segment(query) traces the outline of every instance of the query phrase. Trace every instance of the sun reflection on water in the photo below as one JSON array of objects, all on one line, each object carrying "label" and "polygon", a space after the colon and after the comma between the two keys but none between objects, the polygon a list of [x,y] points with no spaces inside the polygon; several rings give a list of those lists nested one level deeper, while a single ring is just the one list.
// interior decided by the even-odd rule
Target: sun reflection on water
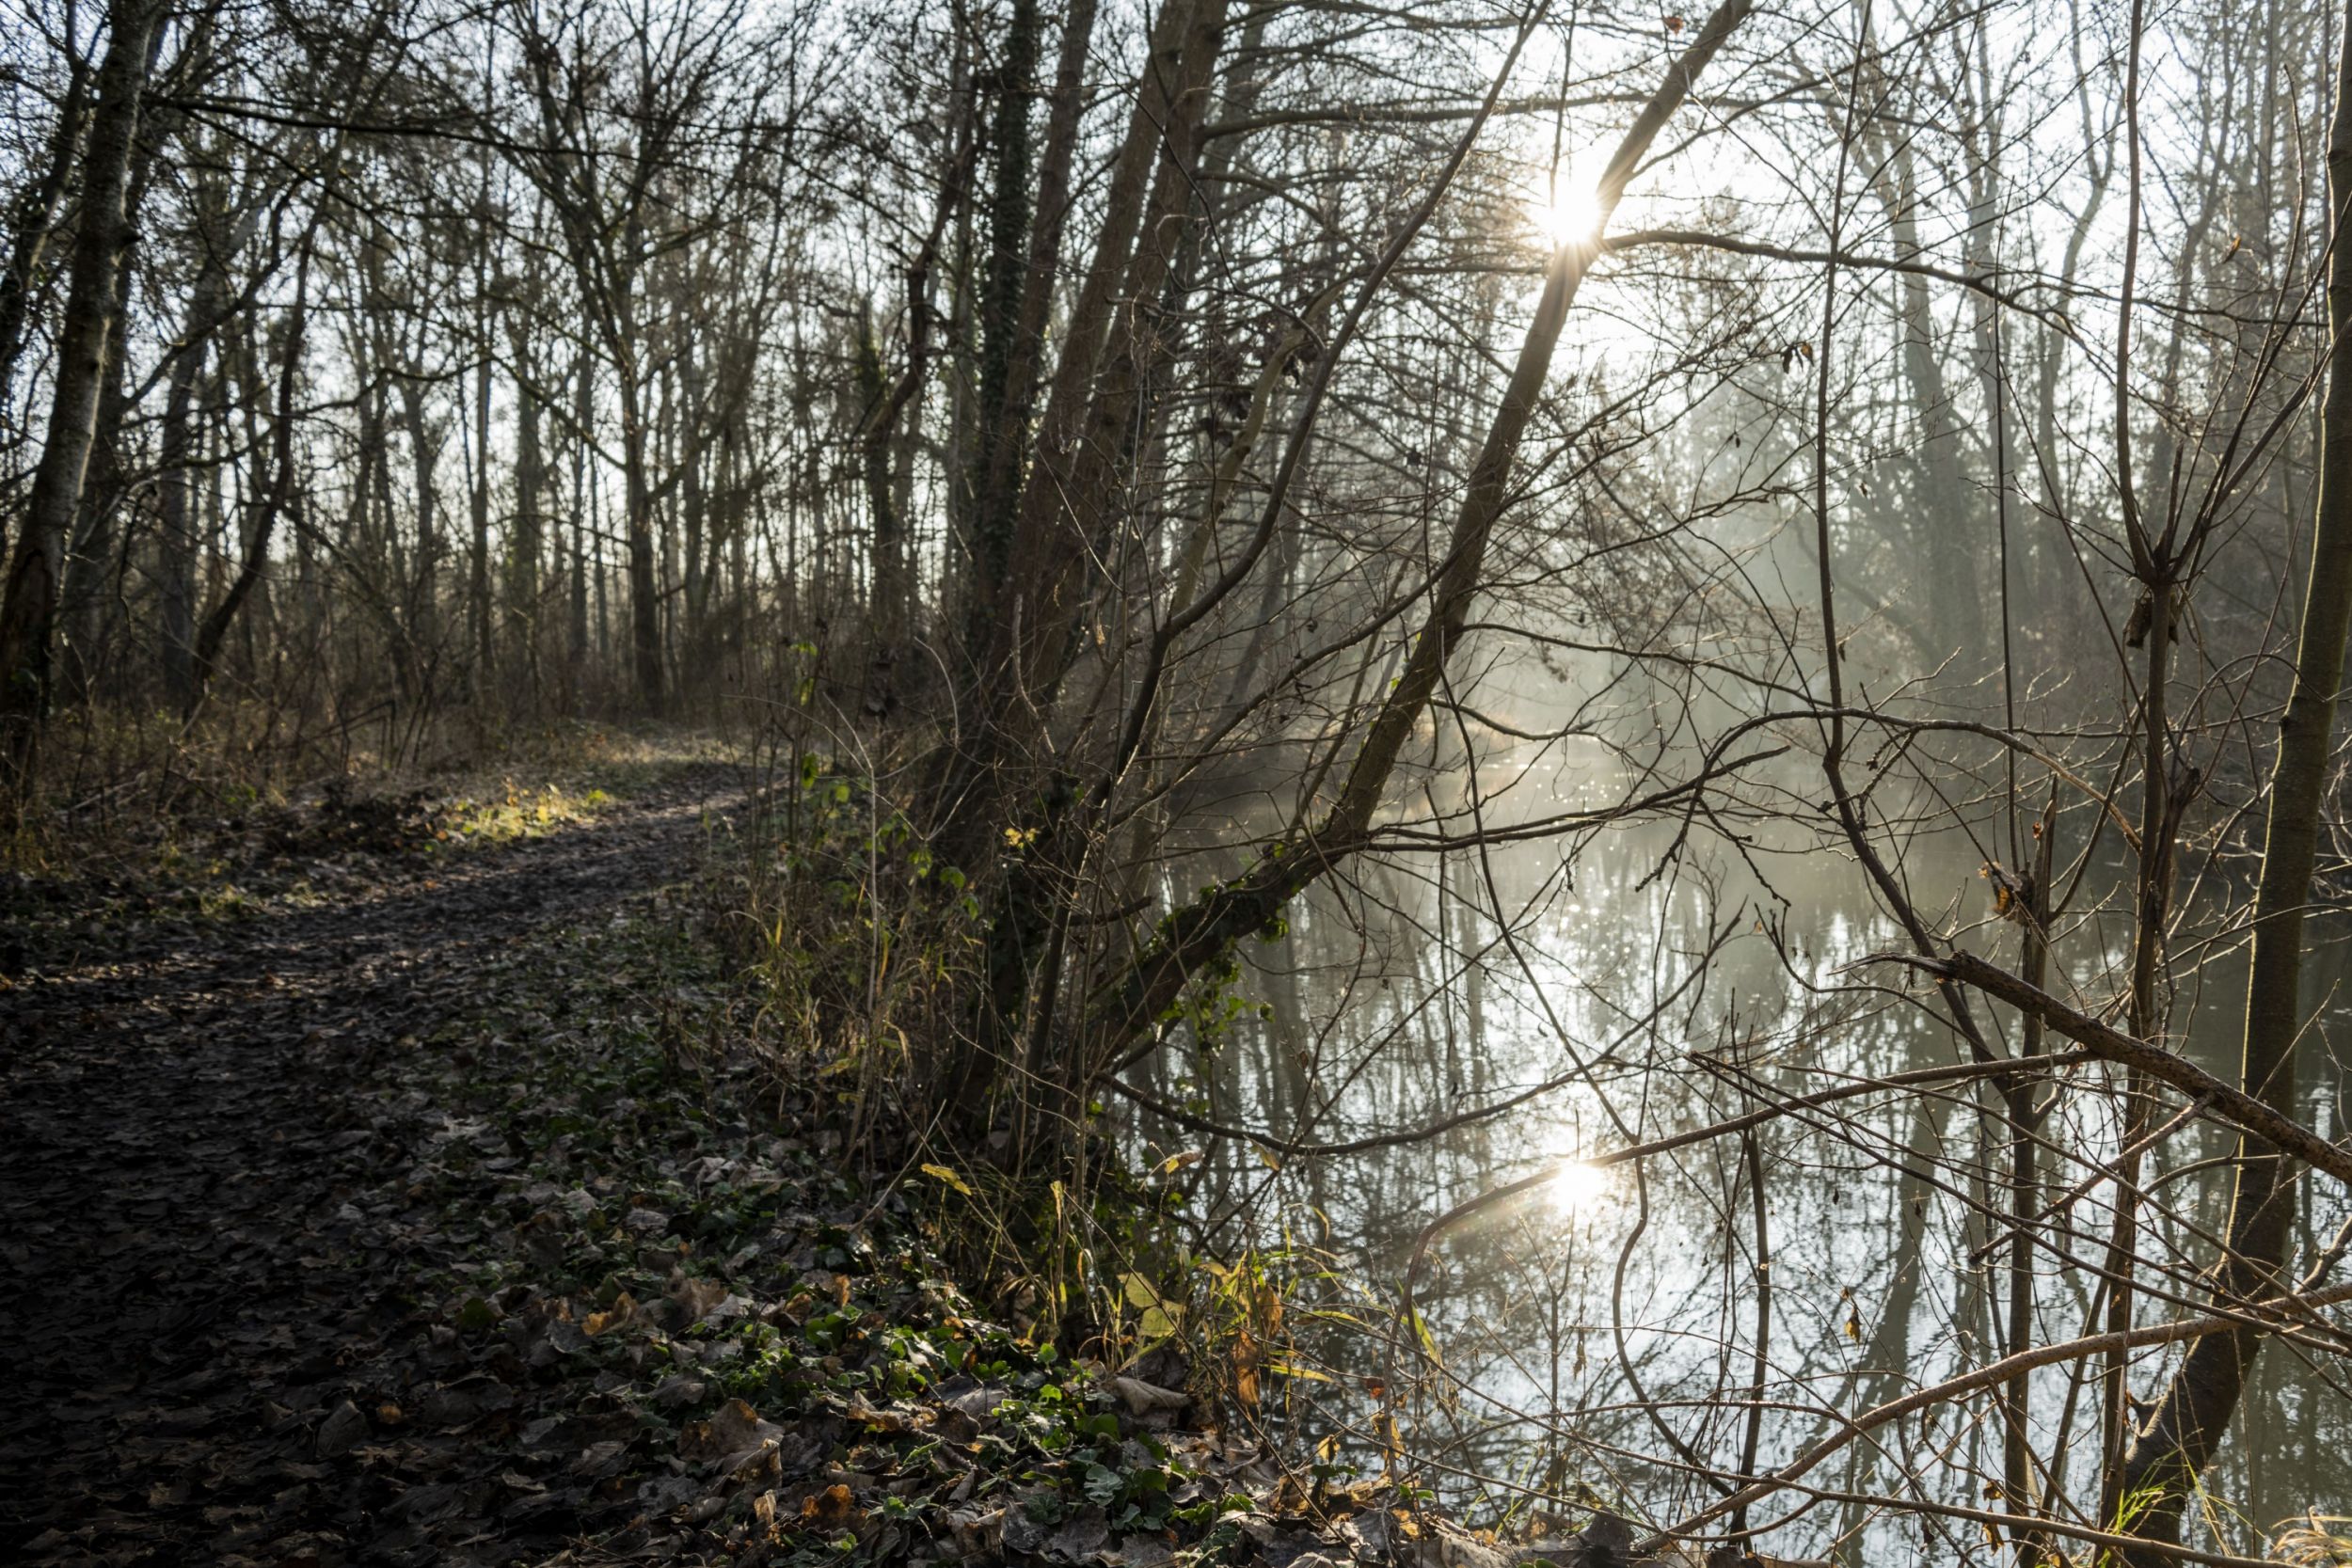
[{"label": "sun reflection on water", "polygon": [[1565,1216],[1579,1212],[1607,1193],[1612,1184],[1611,1171],[1571,1158],[1562,1163],[1546,1190],[1547,1200],[1556,1213]]}]

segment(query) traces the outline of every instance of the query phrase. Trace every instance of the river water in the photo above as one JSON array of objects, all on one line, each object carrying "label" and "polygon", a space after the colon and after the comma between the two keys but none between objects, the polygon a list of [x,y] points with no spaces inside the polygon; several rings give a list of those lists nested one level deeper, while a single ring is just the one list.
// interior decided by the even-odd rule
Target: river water
[{"label": "river water", "polygon": [[[1862,960],[1907,947],[1842,838],[1776,830],[1742,847],[1656,818],[1565,840],[1541,838],[1356,864],[1300,901],[1286,934],[1246,954],[1238,1011],[1207,1052],[1184,1029],[1142,1073],[1207,1121],[1262,1133],[1275,1150],[1142,1117],[1134,1130],[1154,1153],[1202,1148],[1185,1239],[1212,1255],[1255,1254],[1293,1292],[1282,1330],[1300,1372],[1267,1398],[1267,1418],[1365,1468],[1407,1463],[1451,1500],[1491,1521],[1599,1503],[1663,1526],[1715,1499],[1714,1476],[1772,1469],[1855,1412],[1997,1359],[2006,1345],[2009,1135],[1995,1090],[1975,1084],[1871,1095],[1601,1171],[1570,1163],[1854,1079],[1965,1062],[1964,1048],[1899,968]],[[1994,1560],[1980,1523],[1903,1510],[1902,1502],[2001,1509],[2002,1424],[1983,1395],[1879,1429],[1805,1478],[1830,1498],[1784,1492],[1750,1514],[1769,1553],[1861,1562]],[[2335,1363],[2273,1348],[2205,1502],[2235,1549],[2261,1544],[2244,1527],[2352,1509],[2352,1412]],[[2099,1275],[2115,1191],[2097,1170],[2119,1148],[2121,1085],[2111,1069],[2084,1064],[2043,1085],[2030,1342],[2060,1341],[2102,1326]],[[2187,866],[2168,951],[2171,1044],[2233,1077],[2244,996],[2243,888]],[[1995,915],[1987,859],[2017,863],[2031,828],[1994,809],[1953,828],[1875,840],[1923,916],[1984,957],[2015,965],[2022,931]],[[2071,901],[2052,923],[2058,990],[2094,1006],[2121,993],[2131,928],[2128,854],[2080,812],[2058,819],[2056,862]],[[2145,1175],[2143,1285],[2188,1303],[2226,1212],[2229,1137],[2192,1119],[2157,1144]],[[2089,1524],[2099,1474],[2098,1363],[2068,1363],[2033,1377],[2027,1416],[2042,1507]],[[2307,1045],[2303,1120],[2331,1137],[2342,1131],[2344,931],[2317,922],[2306,985],[2323,1027]],[[1559,1176],[1434,1238],[1413,1283],[1428,1338],[1399,1330],[1399,1288],[1427,1226],[1465,1199],[1546,1170]],[[2347,1216],[2344,1195],[2321,1184],[2302,1209],[2300,1256],[2313,1257]],[[2153,1348],[2133,1362],[2133,1388],[2150,1397],[2175,1353]],[[1540,791],[1546,810],[1599,798],[1590,782],[1564,790],[1556,771]],[[2021,1050],[2019,1021],[2002,1010],[1987,1018],[2007,1053]],[[2142,1295],[2136,1320],[2160,1323],[2185,1308]],[[1304,1146],[1373,1145],[1311,1156]]]}]

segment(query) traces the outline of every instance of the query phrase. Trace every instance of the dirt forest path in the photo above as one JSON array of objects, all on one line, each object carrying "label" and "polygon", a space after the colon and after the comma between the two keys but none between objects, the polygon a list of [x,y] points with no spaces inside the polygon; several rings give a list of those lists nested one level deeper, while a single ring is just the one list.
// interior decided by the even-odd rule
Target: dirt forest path
[{"label": "dirt forest path", "polygon": [[329,1392],[409,1308],[357,1263],[353,1234],[369,1222],[350,1196],[395,1181],[414,1158],[401,1126],[356,1098],[397,1053],[493,981],[496,959],[560,924],[586,924],[693,871],[711,822],[743,799],[736,770],[706,764],[680,770],[585,822],[510,846],[420,865],[326,902],[278,910],[189,936],[126,935],[0,993],[0,1259],[8,1281],[0,1334],[0,1560],[301,1563],[343,1560],[352,1503],[328,1462],[352,1433],[333,1432]]}]

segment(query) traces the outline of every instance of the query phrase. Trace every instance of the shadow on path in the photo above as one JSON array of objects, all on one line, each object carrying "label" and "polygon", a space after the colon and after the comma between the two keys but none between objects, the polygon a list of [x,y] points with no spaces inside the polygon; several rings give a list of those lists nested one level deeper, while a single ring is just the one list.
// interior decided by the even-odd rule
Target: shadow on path
[{"label": "shadow on path", "polygon": [[[0,1560],[295,1563],[342,1560],[353,1504],[314,1450],[324,1390],[412,1309],[401,1291],[348,1261],[381,1244],[350,1195],[395,1181],[414,1163],[423,1117],[394,1121],[358,1097],[399,1050],[479,997],[485,961],[554,924],[581,923],[692,872],[711,820],[742,798],[737,774],[710,766],[690,769],[589,822],[311,908],[273,913],[167,944],[128,938],[118,950],[0,995],[0,1257],[9,1281],[0,1334]],[[297,1525],[322,1528],[320,1551],[306,1551]]]}]

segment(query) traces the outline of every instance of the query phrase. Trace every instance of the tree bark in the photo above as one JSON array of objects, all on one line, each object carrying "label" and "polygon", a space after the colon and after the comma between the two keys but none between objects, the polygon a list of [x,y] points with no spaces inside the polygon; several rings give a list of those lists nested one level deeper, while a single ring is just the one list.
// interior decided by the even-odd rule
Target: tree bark
[{"label": "tree bark", "polygon": [[469,626],[475,673],[469,685],[477,692],[487,690],[495,665],[495,629],[491,601],[489,548],[490,487],[489,431],[492,409],[492,353],[486,307],[477,311],[476,333],[480,357],[476,362],[469,487],[471,534],[469,565]]},{"label": "tree bark", "polygon": [[1007,576],[1013,523],[1011,454],[1019,440],[1019,426],[1005,418],[1012,396],[1013,364],[1021,336],[1030,207],[1032,144],[1029,106],[1034,96],[1040,27],[1038,0],[1013,0],[997,71],[995,111],[990,135],[993,153],[979,319],[980,345],[977,391],[983,483],[975,506],[971,540],[974,561],[969,635],[976,649],[985,642]]},{"label": "tree bark", "polygon": [[307,338],[307,306],[311,238],[306,237],[297,270],[296,288],[278,370],[272,433],[272,469],[269,484],[248,530],[237,575],[198,631],[192,669],[192,692],[185,710],[192,715],[203,699],[224,641],[243,608],[262,580],[278,521],[292,505],[294,483],[294,396]]},{"label": "tree bark", "polygon": [[[1096,0],[1073,0],[1064,22],[1037,182],[1034,216],[1023,214],[1029,235],[1016,277],[1002,278],[996,270],[1009,260],[1005,233],[1010,214],[999,204],[991,208],[988,244],[990,250],[981,321],[982,347],[977,401],[978,482],[972,505],[973,572],[968,584],[966,655],[977,662],[988,649],[1004,587],[1025,473],[1024,456],[1041,365],[1044,332],[1070,204],[1070,186],[1083,105],[1084,71],[1097,11]],[[1017,121],[999,109],[995,181],[1006,180],[1005,135],[1018,134],[1025,154],[1028,133],[1025,97]],[[1028,71],[1034,71],[1035,40],[1028,40]]]},{"label": "tree bark", "polygon": [[[93,432],[76,516],[69,537],[56,614],[57,660],[51,701],[80,705],[96,684],[111,630],[110,597],[119,603],[130,540],[129,497],[136,478],[122,452],[122,429],[131,404],[119,325],[129,312],[133,289],[134,245],[126,243],[116,257],[108,316],[118,325],[109,335]],[[142,133],[135,137],[123,196],[123,230],[135,243],[156,160],[157,144],[170,135],[174,116],[167,113],[144,119]],[[142,80],[152,79],[164,39],[160,23],[150,34]]]},{"label": "tree bark", "polygon": [[[2352,616],[2352,236],[2346,222],[2352,179],[2352,30],[2343,35],[2327,158],[2331,222],[2327,288],[2330,337],[2312,555],[2295,672],[2271,781],[2262,870],[2256,895],[2239,1087],[2282,1117],[2293,1119],[2297,1099],[2303,931],[2326,799],[2328,762]],[[2188,1490],[2211,1462],[2235,1413],[2265,1336],[2243,1326],[2194,1341],[2132,1449],[2121,1479],[2122,1496],[2147,1499],[2131,1523],[2136,1534],[2177,1543]],[[2225,1255],[2215,1274],[2215,1299],[2227,1307],[2287,1289],[2284,1272],[2296,1208],[2296,1169],[2276,1146],[2249,1133],[2240,1139]]]},{"label": "tree bark", "polygon": [[577,710],[589,646],[589,556],[586,540],[589,519],[586,481],[589,432],[593,429],[594,406],[590,354],[584,342],[577,351],[574,372],[574,430],[571,444],[571,509],[568,623],[566,645],[565,699],[567,705]]},{"label": "tree bark", "polygon": [[47,436],[36,473],[24,527],[0,603],[0,783],[22,802],[38,772],[38,739],[50,695],[56,612],[67,535],[78,511],[95,431],[115,314],[117,265],[132,240],[125,201],[152,40],[163,8],[159,0],[119,0],[110,8],[108,50],[101,70],[82,182],[82,214],[70,268],[68,302],[56,351],[56,371]]},{"label": "tree bark", "polygon": [[[205,341],[226,307],[227,277],[222,259],[208,245],[188,309],[186,329],[169,374],[160,439],[159,551],[160,659],[165,697],[175,708],[184,710],[195,699],[194,663],[198,540],[189,501],[194,448],[193,404],[207,358]],[[381,452],[366,447],[370,426],[363,418],[363,451],[359,490],[364,495],[370,477],[369,462],[381,462]]]},{"label": "tree bark", "polygon": [[522,665],[520,691],[534,712],[541,700],[539,614],[541,558],[544,547],[543,496],[546,475],[542,441],[542,419],[528,340],[517,343],[518,374],[516,388],[516,514],[505,575],[507,645]]},{"label": "tree bark", "polygon": [[[7,411],[33,297],[32,281],[40,269],[89,114],[87,63],[76,54],[69,62],[69,80],[41,173],[21,192],[10,220],[10,243],[5,273],[0,273],[0,412]],[[0,535],[0,554],[5,554],[5,537]]]},{"label": "tree bark", "polygon": [[[1502,511],[1520,444],[1544,386],[1562,327],[1594,251],[1573,244],[1556,247],[1533,320],[1469,481],[1438,573],[1429,588],[1429,610],[1404,666],[1371,721],[1334,804],[1314,828],[1273,847],[1251,868],[1172,915],[1133,964],[1091,999],[1087,1025],[1094,1062],[1105,1061],[1172,1006],[1195,975],[1227,961],[1240,938],[1268,926],[1291,898],[1361,847],[1398,756],[1434,693],[1484,580],[1486,547]],[[1599,181],[1597,198],[1604,223],[1649,148],[1713,57],[1751,13],[1752,0],[1725,0],[1707,21],[1628,131]]]}]

